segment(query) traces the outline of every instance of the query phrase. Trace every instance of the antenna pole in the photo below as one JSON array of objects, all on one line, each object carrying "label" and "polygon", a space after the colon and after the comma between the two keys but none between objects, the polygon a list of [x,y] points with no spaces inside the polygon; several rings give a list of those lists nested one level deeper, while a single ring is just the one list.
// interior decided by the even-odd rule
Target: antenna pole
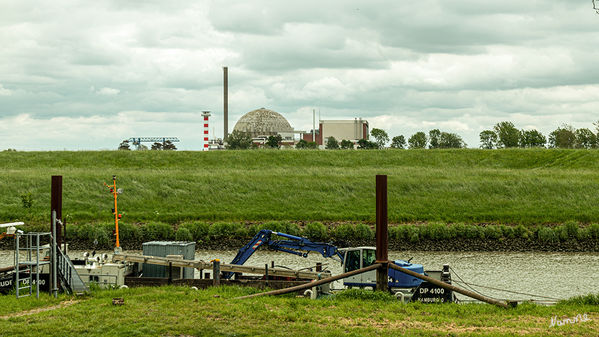
[{"label": "antenna pole", "polygon": [[316,126],[315,119],[315,109],[313,109],[313,121],[312,138],[312,142],[315,142],[315,124]]}]

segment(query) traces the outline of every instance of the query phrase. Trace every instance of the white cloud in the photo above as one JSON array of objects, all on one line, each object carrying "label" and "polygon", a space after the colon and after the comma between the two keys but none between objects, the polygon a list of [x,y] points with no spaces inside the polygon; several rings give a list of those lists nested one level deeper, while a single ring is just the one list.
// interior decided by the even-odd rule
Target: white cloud
[{"label": "white cloud", "polygon": [[8,89],[4,88],[2,84],[0,84],[0,96],[8,96],[12,95],[12,91]]},{"label": "white cloud", "polygon": [[[391,4],[387,1],[316,1],[292,2],[227,0],[76,3],[66,0],[42,3],[27,0],[5,3],[0,14],[0,122],[0,139],[12,140],[3,147],[17,147],[17,143],[28,149],[113,147],[124,137],[155,134],[194,139],[195,113],[211,109],[217,136],[222,136],[222,66],[229,65],[229,131],[242,114],[262,106],[283,113],[297,129],[311,129],[311,110],[316,107],[326,119],[364,117],[372,127],[384,128],[391,134],[410,134],[435,128],[460,134],[470,146],[477,146],[479,132],[502,120],[511,120],[520,128],[534,127],[546,133],[566,122],[578,127],[591,127],[599,107],[595,100],[599,84],[597,16],[588,3],[570,1],[528,2],[509,0],[482,5],[472,0],[445,1],[435,0]],[[95,125],[119,121],[122,125],[107,134]],[[47,130],[50,126],[60,129],[60,122],[69,126],[69,134]],[[27,137],[4,136],[17,128],[24,130]],[[195,141],[179,145],[195,149]]]},{"label": "white cloud", "polygon": [[117,95],[120,91],[120,90],[112,88],[105,87],[96,91],[97,94],[102,95],[108,96]]}]

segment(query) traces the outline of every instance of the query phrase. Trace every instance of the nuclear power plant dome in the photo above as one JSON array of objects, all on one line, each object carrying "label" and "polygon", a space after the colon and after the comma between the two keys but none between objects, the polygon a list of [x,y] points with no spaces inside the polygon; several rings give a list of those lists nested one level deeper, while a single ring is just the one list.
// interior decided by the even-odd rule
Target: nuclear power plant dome
[{"label": "nuclear power plant dome", "polygon": [[238,131],[250,134],[253,137],[269,135],[274,135],[282,133],[293,133],[293,129],[287,120],[280,114],[274,111],[265,108],[261,108],[249,112],[242,116],[236,124],[233,131]]}]

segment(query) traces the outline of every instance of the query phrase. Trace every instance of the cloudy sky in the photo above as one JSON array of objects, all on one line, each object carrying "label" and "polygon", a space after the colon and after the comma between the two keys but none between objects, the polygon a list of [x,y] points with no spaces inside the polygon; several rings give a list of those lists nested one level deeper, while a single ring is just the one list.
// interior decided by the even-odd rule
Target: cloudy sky
[{"label": "cloudy sky", "polygon": [[470,147],[479,147],[478,133],[506,119],[523,129],[535,128],[546,134],[565,123],[590,129],[599,116],[599,15],[593,10],[592,0],[523,1],[519,0],[486,1],[475,0],[363,1],[244,1],[238,0],[172,1],[54,1],[0,0],[0,149],[37,150],[115,149],[123,138],[142,136],[179,136],[179,149],[201,149],[201,110],[213,111],[212,123],[217,137],[223,137],[222,66],[229,66],[229,130],[244,113],[262,106],[282,113],[295,129],[310,130],[314,108],[323,119],[366,118],[372,127],[385,129],[392,136],[436,129],[460,134]]}]

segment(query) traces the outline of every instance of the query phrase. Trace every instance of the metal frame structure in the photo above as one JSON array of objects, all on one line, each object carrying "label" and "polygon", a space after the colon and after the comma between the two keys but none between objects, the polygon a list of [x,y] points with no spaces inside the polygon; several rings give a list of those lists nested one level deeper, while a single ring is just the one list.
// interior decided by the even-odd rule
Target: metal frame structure
[{"label": "metal frame structure", "polygon": [[[36,296],[39,300],[40,270],[42,265],[50,264],[52,261],[40,260],[40,256],[42,248],[40,245],[40,238],[46,236],[52,240],[53,242],[51,233],[47,232],[20,233],[18,231],[15,235],[15,250],[14,254],[15,276],[15,280],[16,298],[20,298],[30,296],[33,294],[33,287],[34,273],[35,275],[35,280]],[[20,272],[25,272],[29,273],[29,278],[20,279]],[[21,262],[21,250],[25,250],[25,260]],[[27,286],[21,286],[21,280],[28,280]],[[25,245],[21,247],[21,238],[25,237]],[[22,270],[18,267],[25,265],[26,269]],[[21,293],[22,290],[28,290],[28,293],[24,294]]]}]

